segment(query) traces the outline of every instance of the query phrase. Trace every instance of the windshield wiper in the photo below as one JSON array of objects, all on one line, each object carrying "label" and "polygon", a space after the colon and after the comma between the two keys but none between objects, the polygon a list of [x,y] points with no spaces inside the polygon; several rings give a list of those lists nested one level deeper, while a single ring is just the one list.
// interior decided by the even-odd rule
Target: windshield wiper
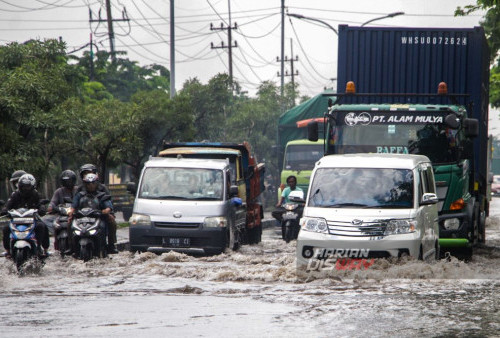
[{"label": "windshield wiper", "polygon": [[185,200],[188,198],[179,196],[171,195],[162,195],[160,196],[149,196],[146,198],[155,199],[178,199]]},{"label": "windshield wiper", "polygon": [[367,207],[367,205],[366,204],[352,203],[336,203],[338,204],[322,205],[322,207],[333,207],[331,208],[337,207],[341,208],[346,207]]},{"label": "windshield wiper", "polygon": [[364,208],[382,208],[380,209],[387,208],[411,208],[411,205],[397,204],[384,204],[380,205],[377,205],[367,206]]}]

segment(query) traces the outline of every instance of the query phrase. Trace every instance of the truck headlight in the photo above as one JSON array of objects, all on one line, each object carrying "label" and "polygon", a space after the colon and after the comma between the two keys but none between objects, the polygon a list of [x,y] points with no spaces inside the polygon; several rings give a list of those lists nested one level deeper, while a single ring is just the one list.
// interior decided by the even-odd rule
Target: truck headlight
[{"label": "truck headlight", "polygon": [[227,221],[226,217],[206,217],[204,221],[204,227],[212,228],[221,227],[226,227],[227,225]]},{"label": "truck headlight", "polygon": [[458,218],[450,218],[452,219],[447,219],[445,220],[443,225],[446,230],[458,230],[460,226],[460,222]]},{"label": "truck headlight", "polygon": [[151,226],[151,221],[150,216],[141,214],[132,214],[129,220],[130,226]]},{"label": "truck headlight", "polygon": [[403,234],[414,232],[417,226],[417,221],[415,220],[405,220],[399,219],[401,220],[390,220],[387,224],[384,234],[384,235]]},{"label": "truck headlight", "polygon": [[323,218],[317,218],[303,217],[300,222],[301,224],[301,229],[307,231],[323,233],[328,233],[328,226],[326,220]]}]

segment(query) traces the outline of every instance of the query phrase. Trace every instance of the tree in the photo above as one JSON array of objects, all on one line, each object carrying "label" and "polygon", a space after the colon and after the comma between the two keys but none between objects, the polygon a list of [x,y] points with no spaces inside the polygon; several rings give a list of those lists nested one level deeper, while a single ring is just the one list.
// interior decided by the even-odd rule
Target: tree
[{"label": "tree", "polygon": [[490,50],[490,60],[493,66],[490,72],[490,104],[494,107],[500,107],[500,60],[499,56],[500,46],[500,5],[498,0],[477,0],[476,5],[468,5],[463,8],[459,7],[455,10],[455,15],[460,16],[471,14],[479,10],[485,10],[486,12],[484,19],[480,25],[484,28]]},{"label": "tree", "polygon": [[9,177],[11,172],[16,169],[23,169],[32,173],[40,180],[44,177],[59,151],[57,146],[62,136],[53,122],[53,118],[58,106],[70,97],[80,92],[84,77],[79,67],[68,64],[64,43],[56,40],[31,40],[22,44],[13,43],[0,47],[0,134],[2,138],[0,145],[0,151],[2,163],[0,170],[0,177]]},{"label": "tree", "polygon": [[194,133],[194,128],[192,110],[189,100],[184,94],[175,95],[174,99],[169,99],[169,94],[164,91],[158,90],[153,91],[144,91],[136,93],[132,98],[133,110],[135,121],[127,141],[120,144],[117,150],[120,161],[132,167],[135,178],[138,178],[144,162],[150,155],[157,155],[162,148],[163,141],[188,141],[192,140]]},{"label": "tree", "polygon": [[126,58],[117,58],[116,63],[110,62],[110,53],[103,51],[98,51],[95,55],[93,70],[93,74],[91,74],[90,53],[86,52],[79,60],[78,64],[83,67],[91,80],[102,84],[113,97],[124,102],[129,101],[133,95],[139,91],[160,90],[170,91],[170,72],[165,67],[155,64],[147,66],[139,66],[138,62],[130,60]]}]

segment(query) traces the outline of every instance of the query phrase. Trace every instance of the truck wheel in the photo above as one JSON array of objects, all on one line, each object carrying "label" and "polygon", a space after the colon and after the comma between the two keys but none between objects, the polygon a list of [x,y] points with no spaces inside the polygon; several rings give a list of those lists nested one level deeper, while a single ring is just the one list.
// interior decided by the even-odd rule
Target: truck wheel
[{"label": "truck wheel", "polygon": [[435,259],[436,261],[440,259],[440,247],[439,242],[440,241],[436,240],[435,245]]},{"label": "truck wheel", "polygon": [[481,243],[485,243],[485,236],[486,220],[487,212],[485,211],[479,213],[478,234],[479,235],[478,242]]}]

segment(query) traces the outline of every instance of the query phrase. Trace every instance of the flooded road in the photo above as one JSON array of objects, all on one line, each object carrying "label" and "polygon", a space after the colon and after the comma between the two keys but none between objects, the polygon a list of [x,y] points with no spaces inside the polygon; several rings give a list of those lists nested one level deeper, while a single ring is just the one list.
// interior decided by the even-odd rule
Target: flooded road
[{"label": "flooded road", "polygon": [[40,273],[19,277],[10,261],[0,258],[0,337],[75,336],[105,336],[138,337],[155,335],[216,337],[223,336],[278,336],[297,337],[306,335],[323,337],[332,336],[499,336],[500,329],[500,197],[491,202],[491,214],[487,221],[487,244],[475,252],[474,258],[468,263],[454,259],[430,263],[408,260],[391,262],[379,260],[367,270],[335,271],[315,276],[297,276],[295,262],[295,241],[287,244],[280,240],[278,229],[266,229],[262,243],[212,257],[193,257],[177,253],[158,255],[147,253],[138,254],[123,252],[108,259],[96,260],[86,263],[69,258],[50,257]]}]

